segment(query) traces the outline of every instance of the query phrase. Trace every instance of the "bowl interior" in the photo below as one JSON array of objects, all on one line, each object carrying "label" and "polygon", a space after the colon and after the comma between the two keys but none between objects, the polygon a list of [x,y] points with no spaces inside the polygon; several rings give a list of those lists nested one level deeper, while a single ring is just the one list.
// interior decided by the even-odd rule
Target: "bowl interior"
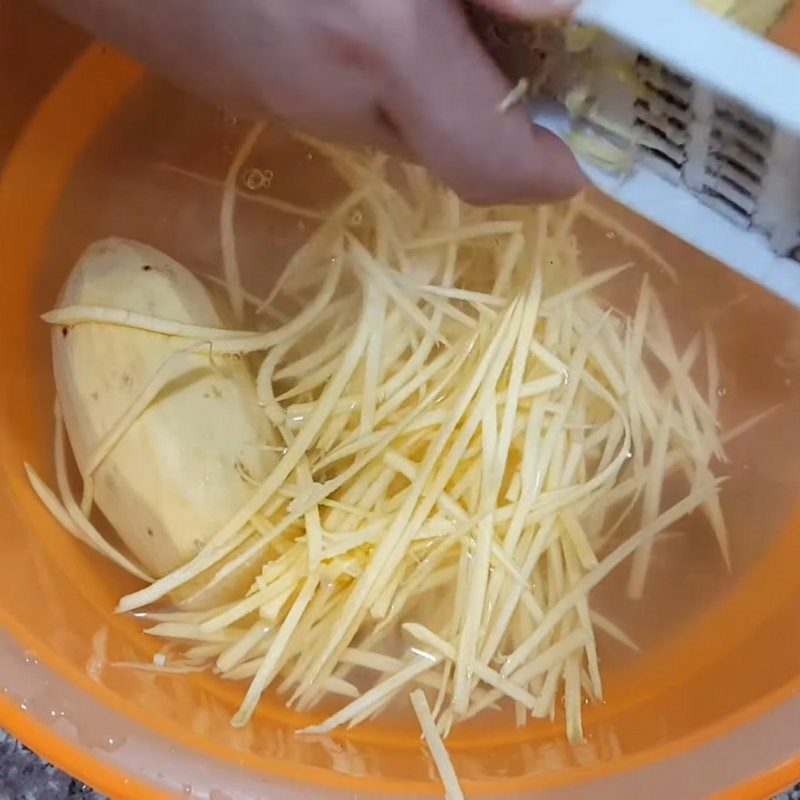
[{"label": "bowl interior", "polygon": [[[114,53],[95,45],[74,64],[42,103],[9,156],[0,183],[0,235],[7,264],[0,302],[6,345],[0,352],[4,391],[0,401],[1,527],[5,545],[0,551],[0,628],[31,655],[8,668],[7,693],[35,660],[75,690],[132,722],[210,760],[322,786],[412,794],[437,791],[414,724],[402,719],[366,725],[332,739],[300,740],[292,732],[311,718],[286,710],[278,698],[267,697],[251,725],[238,731],[227,724],[244,690],[205,675],[171,676],[117,668],[112,663],[149,660],[156,649],[135,617],[114,615],[115,602],[136,583],[70,538],[43,510],[26,483],[21,463],[28,461],[50,479],[53,392],[47,330],[38,315],[50,308],[71,265],[90,240],[110,235],[138,238],[166,251],[198,272],[217,274],[221,262],[218,231],[221,179],[247,124],[206,107],[150,77]],[[607,684],[607,702],[586,709],[587,744],[571,749],[564,741],[561,720],[516,729],[502,712],[455,731],[449,743],[459,774],[477,790],[499,793],[580,781],[655,759],[734,725],[735,715],[758,713],[788,695],[800,680],[800,581],[800,518],[796,513],[800,472],[800,318],[796,311],[657,229],[596,198],[597,207],[630,225],[676,267],[677,284],[603,225],[583,223],[580,238],[586,268],[593,271],[634,257],[637,266],[618,292],[618,302],[628,303],[644,273],[658,286],[682,343],[707,327],[718,337],[723,377],[722,418],[727,429],[769,409],[769,416],[730,444],[723,497],[732,532],[733,570],[727,572],[700,515],[684,522],[659,545],[646,598],[637,604],[624,601],[625,567],[593,599],[643,647],[635,658],[608,640],[601,651]],[[249,289],[263,294],[287,257],[310,232],[307,222],[265,207],[253,196],[239,201],[236,224]],[[276,127],[268,129],[251,165],[273,173],[269,195],[321,209],[339,189],[321,159]],[[71,717],[83,747],[115,750],[121,736],[75,707],[65,710],[52,690],[31,688],[21,702],[41,718]]]}]

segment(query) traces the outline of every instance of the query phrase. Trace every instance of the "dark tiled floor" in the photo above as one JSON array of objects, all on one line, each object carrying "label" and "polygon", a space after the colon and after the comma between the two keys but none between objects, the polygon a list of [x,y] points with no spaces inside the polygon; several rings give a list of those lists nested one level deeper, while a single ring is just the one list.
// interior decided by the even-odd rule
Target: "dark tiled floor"
[{"label": "dark tiled floor", "polygon": [[101,796],[83,784],[69,777],[52,766],[46,764],[0,729],[0,800],[104,800]]}]

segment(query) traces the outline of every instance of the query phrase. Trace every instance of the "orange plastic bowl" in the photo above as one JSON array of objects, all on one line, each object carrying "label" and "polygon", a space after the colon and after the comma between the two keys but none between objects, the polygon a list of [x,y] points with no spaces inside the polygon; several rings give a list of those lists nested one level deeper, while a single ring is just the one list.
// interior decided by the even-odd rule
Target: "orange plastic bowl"
[{"label": "orange plastic bowl", "polygon": [[[164,676],[112,667],[112,662],[148,659],[153,651],[135,618],[113,615],[115,600],[134,583],[67,536],[42,508],[26,483],[21,463],[27,459],[49,475],[52,395],[47,333],[37,316],[50,306],[71,262],[91,239],[112,234],[142,237],[202,270],[219,263],[215,221],[220,196],[214,185],[240,132],[235,124],[150,79],[132,62],[83,38],[22,1],[0,4],[0,242],[4,265],[0,312],[3,323],[0,460],[5,479],[0,487],[0,723],[43,756],[113,797],[136,799],[187,795],[214,800],[257,797],[306,798],[428,797],[441,793],[412,723],[377,723],[330,739],[300,740],[292,732],[307,721],[268,697],[250,727],[236,731],[227,725],[242,690],[207,676]],[[800,490],[799,318],[795,311],[645,225],[641,230],[677,265],[683,287],[666,298],[687,324],[713,324],[720,338],[731,421],[781,402],[781,409],[732,447],[731,479],[725,495],[734,535],[734,572],[726,575],[707,537],[693,534],[656,568],[651,600],[621,613],[646,649],[632,660],[607,652],[607,702],[586,709],[587,744],[567,747],[559,721],[516,729],[490,717],[453,735],[449,746],[468,795],[504,798],[690,800],[703,797],[762,799],[800,777],[800,517],[794,509]],[[277,131],[265,144],[277,194],[312,197],[325,191],[324,180]],[[271,248],[277,263],[305,234],[295,223],[247,207],[241,210],[244,256]],[[596,238],[583,244],[600,261],[604,245]]]}]

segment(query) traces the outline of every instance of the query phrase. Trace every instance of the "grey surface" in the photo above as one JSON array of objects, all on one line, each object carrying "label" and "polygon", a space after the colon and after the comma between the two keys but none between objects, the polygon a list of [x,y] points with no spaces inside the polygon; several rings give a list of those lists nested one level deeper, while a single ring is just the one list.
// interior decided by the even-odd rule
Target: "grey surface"
[{"label": "grey surface", "polygon": [[[89,787],[45,763],[10,736],[0,729],[0,800],[106,800],[103,796],[95,792]],[[779,796],[776,800],[800,800],[800,784],[792,790]]]},{"label": "grey surface", "polygon": [[55,768],[46,764],[10,736],[0,729],[0,800],[78,800],[105,800],[102,796],[80,782],[69,777]]}]

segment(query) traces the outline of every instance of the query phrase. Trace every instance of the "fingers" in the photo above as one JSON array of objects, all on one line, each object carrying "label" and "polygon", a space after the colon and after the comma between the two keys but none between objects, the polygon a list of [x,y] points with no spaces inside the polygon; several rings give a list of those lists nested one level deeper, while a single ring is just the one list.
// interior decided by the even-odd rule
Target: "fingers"
[{"label": "fingers", "polygon": [[415,36],[406,37],[404,47],[392,54],[392,70],[383,100],[384,106],[408,146],[418,160],[437,174],[467,200],[480,203],[553,201],[573,195],[585,185],[585,179],[567,146],[549,132],[531,125],[522,109],[516,108],[502,114],[497,108],[511,87],[471,33],[458,3],[450,0],[418,0],[419,22]]},{"label": "fingers", "polygon": [[304,109],[279,107],[276,113],[289,128],[298,128],[318,138],[352,146],[368,146],[377,148],[388,154],[402,158],[409,158],[410,154],[398,131],[377,100],[373,87],[365,87],[349,81],[350,76],[346,70],[339,70],[332,90],[323,98],[310,92],[306,95],[312,97],[318,102],[308,103]]},{"label": "fingers", "polygon": [[508,17],[525,20],[534,20],[552,17],[565,16],[572,13],[579,0],[478,0],[479,4],[490,10]]}]

